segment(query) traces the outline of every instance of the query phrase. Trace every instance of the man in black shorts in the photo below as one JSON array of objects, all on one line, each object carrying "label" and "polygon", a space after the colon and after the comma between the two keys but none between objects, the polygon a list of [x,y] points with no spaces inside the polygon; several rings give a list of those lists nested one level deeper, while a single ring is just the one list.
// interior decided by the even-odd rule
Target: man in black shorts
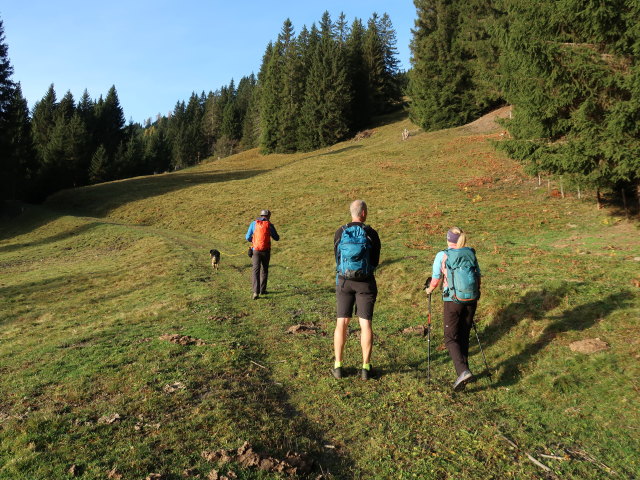
[{"label": "man in black shorts", "polygon": [[374,306],[377,295],[377,288],[374,272],[379,263],[381,245],[378,233],[372,228],[364,223],[367,217],[367,204],[362,200],[354,200],[350,206],[352,221],[337,230],[334,237],[334,248],[337,274],[336,285],[337,321],[334,333],[334,343],[335,363],[332,371],[334,378],[342,378],[342,355],[348,332],[348,325],[353,314],[353,308],[355,304],[361,330],[361,342],[363,362],[361,378],[367,380],[373,376],[370,359],[373,341],[372,322]]}]

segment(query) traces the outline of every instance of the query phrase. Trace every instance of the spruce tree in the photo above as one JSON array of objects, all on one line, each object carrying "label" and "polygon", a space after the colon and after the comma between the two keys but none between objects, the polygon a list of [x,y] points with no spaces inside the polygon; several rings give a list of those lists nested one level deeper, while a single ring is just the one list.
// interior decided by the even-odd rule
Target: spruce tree
[{"label": "spruce tree", "polygon": [[301,111],[300,144],[303,150],[311,150],[332,144],[344,138],[349,129],[347,113],[351,99],[350,90],[350,83],[347,76],[347,62],[346,52],[335,39],[329,14],[325,12],[320,23],[320,39],[312,55],[310,68],[306,82],[305,98]]},{"label": "spruce tree", "polygon": [[105,147],[103,145],[99,145],[91,160],[89,172],[89,179],[91,183],[99,183],[108,180],[109,160]]},{"label": "spruce tree", "polygon": [[346,45],[347,53],[350,84],[350,89],[352,93],[352,100],[350,106],[350,126],[351,130],[356,131],[362,129],[370,122],[372,113],[371,96],[369,85],[369,72],[365,58],[364,51],[364,47],[365,29],[360,19],[355,19],[351,26]]},{"label": "spruce tree", "polygon": [[2,119],[6,108],[10,102],[14,92],[15,84],[12,80],[13,69],[8,54],[8,45],[5,43],[4,28],[2,20],[0,18],[0,120]]},{"label": "spruce tree", "polygon": [[95,109],[96,121],[96,135],[97,143],[103,145],[109,157],[113,157],[124,138],[125,119],[123,110],[120,104],[115,86],[111,86],[104,100],[98,102]]},{"label": "spruce tree", "polygon": [[15,154],[10,131],[17,126],[12,124],[12,118],[10,105],[15,96],[16,87],[11,78],[13,71],[8,55],[8,47],[5,42],[3,22],[0,18],[0,176],[2,179],[0,181],[1,190],[0,195],[0,203],[8,198],[15,198],[17,192],[15,189],[16,182],[20,180],[16,176],[20,170]]},{"label": "spruce tree", "polygon": [[479,109],[474,102],[471,75],[464,61],[464,51],[458,39],[460,23],[460,8],[462,0],[449,1],[441,0],[414,0],[417,10],[417,17],[411,43],[412,61],[412,68],[409,74],[409,85],[408,92],[411,100],[409,110],[411,119],[427,131],[462,124],[478,115]]},{"label": "spruce tree", "polygon": [[630,188],[637,190],[640,177],[640,138],[639,119],[640,93],[637,59],[639,39],[637,24],[640,6],[619,0],[605,3],[573,0],[540,2],[534,6],[520,0],[513,0],[509,9],[509,21],[505,36],[501,64],[504,94],[508,101],[514,104],[513,119],[507,123],[513,139],[499,144],[514,157],[523,160],[532,173],[545,172],[598,189],[611,188],[626,195]]},{"label": "spruce tree", "polygon": [[280,129],[280,109],[281,105],[280,88],[280,79],[282,78],[281,55],[278,44],[269,43],[264,56],[259,79],[261,85],[260,94],[260,144],[261,150],[265,153],[272,153],[277,151]]},{"label": "spruce tree", "polygon": [[375,14],[369,19],[364,39],[364,59],[368,76],[367,80],[369,97],[368,100],[372,114],[379,114],[384,112],[387,103],[386,92],[387,73],[385,62],[385,51],[379,29],[377,14]]},{"label": "spruce tree", "polygon": [[8,103],[4,108],[1,132],[3,158],[2,163],[2,196],[1,200],[9,198],[13,199],[32,200],[33,183],[37,172],[37,168],[31,135],[31,125],[27,101],[22,95],[20,83],[16,84]]},{"label": "spruce tree", "polygon": [[32,129],[33,141],[38,157],[38,161],[42,164],[47,163],[47,152],[48,146],[55,123],[55,117],[57,105],[56,96],[53,83],[48,90],[42,99],[34,104],[32,115]]},{"label": "spruce tree", "polygon": [[298,148],[298,131],[300,111],[304,95],[304,88],[303,63],[300,46],[295,37],[293,26],[287,18],[278,39],[278,50],[282,52],[280,82],[280,106],[278,114],[278,123],[279,127],[276,151],[284,153],[295,152]]}]

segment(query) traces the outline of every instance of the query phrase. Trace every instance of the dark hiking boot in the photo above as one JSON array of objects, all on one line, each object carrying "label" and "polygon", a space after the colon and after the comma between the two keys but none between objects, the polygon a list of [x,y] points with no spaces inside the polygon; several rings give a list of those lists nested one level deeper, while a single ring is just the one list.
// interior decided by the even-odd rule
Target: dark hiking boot
[{"label": "dark hiking boot", "polygon": [[343,375],[342,368],[343,367],[332,368],[332,375],[337,379],[341,379]]},{"label": "dark hiking boot", "polygon": [[259,294],[257,293],[253,293],[252,299],[255,300],[257,300],[259,298]]},{"label": "dark hiking boot", "polygon": [[455,382],[453,386],[453,390],[456,391],[460,391],[464,389],[467,383],[468,383],[474,379],[473,374],[468,370],[464,370],[460,375]]},{"label": "dark hiking boot", "polygon": [[362,370],[361,368],[361,379],[364,380],[368,380],[374,377],[374,373],[372,368],[368,369],[368,370],[363,368]]}]

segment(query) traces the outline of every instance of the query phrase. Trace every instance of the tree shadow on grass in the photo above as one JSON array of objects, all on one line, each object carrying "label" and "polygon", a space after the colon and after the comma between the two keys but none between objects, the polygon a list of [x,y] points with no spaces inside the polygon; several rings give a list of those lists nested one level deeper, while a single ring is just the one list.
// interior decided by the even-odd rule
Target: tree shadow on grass
[{"label": "tree shadow on grass", "polygon": [[[321,473],[323,478],[352,478],[355,467],[353,460],[344,452],[325,446],[335,442],[327,436],[320,426],[295,406],[291,399],[286,386],[276,380],[271,374],[269,357],[265,352],[265,347],[258,342],[247,342],[245,338],[241,343],[243,353],[236,358],[232,372],[206,372],[200,380],[205,400],[198,405],[200,409],[207,408],[207,404],[212,401],[216,403],[216,410],[224,415],[225,421],[233,425],[234,433],[239,440],[232,448],[239,447],[242,441],[248,441],[258,454],[284,459],[288,452],[296,452],[313,461],[314,465],[311,472],[298,474],[295,478],[317,478]],[[216,399],[207,399],[211,393],[215,394]],[[249,471],[256,467],[248,467]]]},{"label": "tree shadow on grass", "polygon": [[309,157],[310,158],[326,156],[330,155],[334,155],[346,152],[352,150],[362,148],[362,146],[360,145],[351,145],[353,146],[348,146],[335,150],[328,151],[324,153],[320,153],[320,154]]},{"label": "tree shadow on grass", "polygon": [[109,212],[127,203],[162,195],[171,192],[199,185],[210,184],[247,179],[264,173],[270,170],[245,170],[230,172],[201,172],[197,173],[189,172],[183,173],[179,172],[168,174],[140,177],[63,191],[53,195],[46,204],[59,208],[67,208],[88,213],[93,216],[107,216]]},{"label": "tree shadow on grass", "polygon": [[37,247],[56,242],[65,240],[74,236],[80,235],[102,224],[98,222],[92,222],[86,224],[80,225],[71,229],[62,231],[50,236],[29,242],[13,244],[2,246],[0,246],[0,253],[7,253],[29,247]]},{"label": "tree shadow on grass", "polygon": [[560,334],[569,331],[581,331],[589,328],[613,312],[628,305],[632,296],[630,292],[624,291],[612,294],[600,300],[579,305],[556,316],[546,317],[547,312],[557,307],[564,296],[570,293],[576,299],[580,298],[577,286],[562,285],[558,288],[550,291],[544,290],[526,293],[519,302],[515,302],[496,314],[496,320],[483,331],[480,340],[484,348],[495,343],[512,328],[525,318],[536,320],[549,319],[550,321],[537,336],[537,339],[528,344],[518,353],[497,364],[492,365],[489,357],[489,367],[494,371],[502,369],[501,375],[494,380],[496,385],[503,386],[513,385],[518,382],[521,377],[521,368],[528,364]]}]

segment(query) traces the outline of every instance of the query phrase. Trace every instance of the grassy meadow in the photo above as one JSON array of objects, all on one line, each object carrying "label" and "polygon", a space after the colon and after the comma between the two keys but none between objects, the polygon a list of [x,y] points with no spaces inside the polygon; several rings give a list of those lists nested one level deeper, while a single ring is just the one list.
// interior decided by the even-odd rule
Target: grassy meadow
[{"label": "grassy meadow", "polygon": [[[235,461],[218,463],[202,452],[234,450],[247,441],[258,454],[282,460],[292,451],[312,462],[311,471],[297,474],[302,478],[371,479],[637,478],[640,474],[640,240],[638,223],[610,210],[597,210],[592,196],[557,198],[492,146],[501,136],[490,119],[454,129],[425,134],[400,114],[381,119],[370,136],[309,153],[263,156],[253,150],[174,173],[143,177],[65,191],[0,226],[0,479],[145,479],[216,478],[214,472],[237,479],[277,479],[286,475]],[[450,391],[456,373],[442,344],[442,301],[434,295],[430,385],[427,381],[427,337],[402,333],[404,328],[426,324],[427,300],[421,289],[436,252],[445,247],[445,232],[453,224],[466,229],[483,271],[483,292],[476,317],[480,338],[493,375],[489,378],[473,335],[470,364],[479,379],[460,394]],[[368,201],[370,223],[382,240],[372,362],[380,377],[365,383],[357,375],[361,360],[356,320],[344,353],[348,376],[338,382],[331,375],[335,315],[333,233],[349,220],[348,205],[355,197]],[[269,208],[282,240],[273,244],[268,295],[252,302],[245,230],[261,208]],[[590,354],[573,352],[570,343],[595,337],[607,343],[608,349]],[[211,270],[208,252],[215,247],[223,253],[219,272]],[[167,335],[189,336],[202,342],[184,345],[167,341]],[[286,330],[302,323],[309,332],[295,335]],[[400,136],[405,127],[412,133],[406,142]]]}]

